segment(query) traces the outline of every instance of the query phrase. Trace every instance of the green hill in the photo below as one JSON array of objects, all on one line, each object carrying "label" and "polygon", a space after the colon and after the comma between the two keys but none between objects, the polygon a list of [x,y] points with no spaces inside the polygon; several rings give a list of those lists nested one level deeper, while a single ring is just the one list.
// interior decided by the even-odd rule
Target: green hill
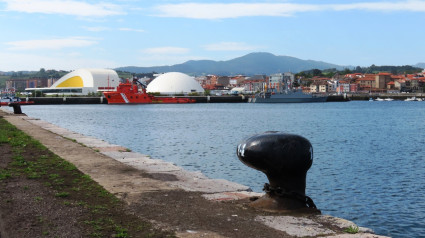
[{"label": "green hill", "polygon": [[311,60],[302,60],[294,57],[286,56],[277,56],[270,53],[259,52],[257,53],[251,53],[241,57],[225,61],[199,60],[193,60],[180,64],[169,66],[141,67],[132,66],[116,68],[116,70],[125,71],[135,73],[143,73],[156,72],[160,73],[169,72],[180,72],[193,75],[203,75],[207,74],[226,75],[235,75],[239,74],[248,75],[265,74],[267,75],[282,72],[290,72],[297,73],[301,71],[313,69],[326,69],[330,68],[343,69],[348,66],[341,66],[324,62]]}]

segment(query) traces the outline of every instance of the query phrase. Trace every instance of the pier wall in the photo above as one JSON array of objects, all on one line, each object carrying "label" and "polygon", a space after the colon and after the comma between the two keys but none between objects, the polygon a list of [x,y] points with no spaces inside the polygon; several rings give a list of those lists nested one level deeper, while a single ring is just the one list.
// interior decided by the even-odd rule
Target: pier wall
[{"label": "pier wall", "polygon": [[382,98],[391,98],[395,100],[405,100],[405,99],[414,97],[419,98],[425,98],[425,93],[373,93],[369,94],[369,93],[364,94],[354,93],[347,93],[347,98],[350,100],[368,100],[371,98],[375,99],[379,97]]},{"label": "pier wall", "polygon": [[[33,101],[35,106],[36,105],[64,104],[107,104],[107,99],[103,97],[29,97],[28,101]],[[176,98],[181,97],[195,99],[196,103],[244,103],[248,102],[248,98],[253,97],[251,96],[240,95],[242,96],[176,96]],[[368,96],[364,96],[363,98],[350,95],[329,95],[327,102],[338,102],[347,101],[354,97],[353,101],[354,100],[366,100],[370,98]],[[27,100],[26,98],[21,98],[22,102],[23,101]],[[161,95],[156,97],[161,98]]]},{"label": "pier wall", "polygon": [[[368,100],[371,98],[375,99],[379,97],[382,98],[391,98],[395,100],[403,100],[414,97],[419,98],[425,98],[425,93],[374,93],[372,94],[349,93],[342,95],[329,95],[327,101],[328,102],[341,102],[353,100]],[[27,99],[32,102],[33,100],[35,105],[65,104],[107,104],[107,99],[103,97],[31,97]],[[246,96],[242,95],[240,96],[176,96],[176,98],[181,97],[195,99],[196,103],[246,103],[251,96]],[[28,100],[25,98],[21,98],[22,101]],[[158,98],[162,98],[159,95]]]},{"label": "pier wall", "polygon": [[[40,105],[61,104],[107,104],[107,100],[103,97],[31,97],[27,99],[29,100],[27,101],[34,101],[35,106],[36,105]],[[22,101],[26,101],[26,98],[21,98]]]}]

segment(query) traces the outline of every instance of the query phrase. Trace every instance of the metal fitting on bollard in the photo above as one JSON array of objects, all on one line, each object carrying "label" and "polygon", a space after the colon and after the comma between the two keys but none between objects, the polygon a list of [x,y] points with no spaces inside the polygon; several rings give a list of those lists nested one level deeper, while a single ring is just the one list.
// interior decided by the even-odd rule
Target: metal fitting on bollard
[{"label": "metal fitting on bollard", "polygon": [[306,181],[307,170],[311,167],[313,160],[313,148],[309,141],[303,137],[296,135],[272,131],[254,135],[242,141],[237,147],[237,155],[241,162],[250,167],[265,173],[269,181],[264,187],[265,195],[250,204],[253,207],[260,209],[271,211],[288,211],[293,212],[297,211],[304,212],[321,213],[316,207],[312,199],[305,195]]}]

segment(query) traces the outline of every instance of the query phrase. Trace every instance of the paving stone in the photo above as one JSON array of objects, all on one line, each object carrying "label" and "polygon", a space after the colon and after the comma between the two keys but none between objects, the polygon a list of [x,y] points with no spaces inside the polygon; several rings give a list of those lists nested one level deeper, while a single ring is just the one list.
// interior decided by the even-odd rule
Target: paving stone
[{"label": "paving stone", "polygon": [[323,225],[316,222],[310,219],[304,217],[282,216],[257,216],[256,220],[265,224],[266,225],[278,230],[284,231],[285,232],[292,236],[300,237],[311,236],[325,235],[330,234],[335,234],[335,232],[323,227]]}]

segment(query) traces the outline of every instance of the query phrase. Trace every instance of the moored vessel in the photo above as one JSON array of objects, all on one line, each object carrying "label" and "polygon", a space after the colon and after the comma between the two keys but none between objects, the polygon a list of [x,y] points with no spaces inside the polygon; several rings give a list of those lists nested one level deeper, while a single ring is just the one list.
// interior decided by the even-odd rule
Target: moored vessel
[{"label": "moored vessel", "polygon": [[320,102],[326,102],[327,98],[327,96],[321,95],[316,95],[303,93],[301,90],[294,90],[288,91],[290,90],[278,93],[268,92],[263,92],[255,95],[255,97],[251,99],[251,102],[256,103],[299,103]]},{"label": "moored vessel", "polygon": [[27,99],[23,101],[20,97],[16,97],[14,93],[13,92],[5,91],[6,92],[2,92],[2,95],[0,99],[0,106],[6,106],[11,104],[15,104],[26,105],[35,103],[33,101],[29,101],[27,97]]},{"label": "moored vessel", "polygon": [[[147,93],[145,85],[141,83],[135,78],[131,83],[128,79],[126,82],[121,82],[117,87],[116,91],[104,91],[103,93],[107,100],[109,104],[146,104],[165,103],[169,104],[184,103],[192,103],[197,102],[193,99],[182,97],[156,97]],[[139,85],[141,86],[139,90]]]},{"label": "moored vessel", "polygon": [[252,98],[248,99],[248,102],[257,103],[300,103],[323,102],[327,102],[327,94],[322,94],[304,93],[300,87],[295,87],[294,84],[299,85],[295,80],[285,76],[286,77],[279,78],[272,83],[269,83],[274,86],[272,88],[265,84],[265,91],[255,94]]}]

